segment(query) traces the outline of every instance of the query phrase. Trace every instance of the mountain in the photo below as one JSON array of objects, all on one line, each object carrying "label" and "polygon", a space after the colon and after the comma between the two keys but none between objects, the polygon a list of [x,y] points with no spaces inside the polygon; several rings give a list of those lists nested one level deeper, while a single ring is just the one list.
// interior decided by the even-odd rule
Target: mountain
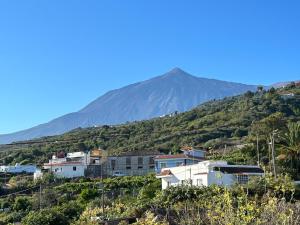
[{"label": "mountain", "polygon": [[129,85],[119,89],[108,92],[89,104],[78,112],[70,113],[44,124],[22,131],[10,134],[0,135],[0,143],[9,143],[15,141],[26,140],[46,136],[61,134],[79,127],[88,127],[98,125],[112,125],[124,123],[128,121],[132,121],[148,119],[172,113],[176,111],[181,112],[186,111],[204,102],[214,99],[218,99],[243,93],[249,90],[252,91],[256,90],[257,86],[204,78],[195,77],[178,68],[175,68],[164,74],[145,81]]},{"label": "mountain", "polygon": [[[259,138],[260,152],[268,159],[268,143],[265,139],[274,128],[278,129],[278,134],[286,134],[287,123],[300,121],[300,86],[296,86],[244,94],[219,100],[208,101],[188,111],[172,116],[168,116],[146,120],[115,126],[103,126],[72,130],[63,134],[49,137],[44,137],[30,141],[20,142],[10,145],[0,145],[0,157],[5,165],[25,162],[40,165],[48,161],[50,155],[61,151],[70,152],[88,150],[100,147],[107,150],[111,154],[130,154],[136,151],[140,154],[160,151],[165,153],[176,152],[182,146],[191,146],[210,149],[210,156],[222,156],[218,159],[241,163],[256,163],[256,154],[257,132],[260,133]],[[281,97],[287,92],[295,94],[290,98]],[[246,144],[253,143],[253,145],[247,145],[245,150],[239,149]],[[279,135],[277,141],[281,141],[282,135]],[[288,168],[291,162],[287,161]],[[283,154],[279,150],[278,154]],[[223,154],[226,149],[226,155]]]}]

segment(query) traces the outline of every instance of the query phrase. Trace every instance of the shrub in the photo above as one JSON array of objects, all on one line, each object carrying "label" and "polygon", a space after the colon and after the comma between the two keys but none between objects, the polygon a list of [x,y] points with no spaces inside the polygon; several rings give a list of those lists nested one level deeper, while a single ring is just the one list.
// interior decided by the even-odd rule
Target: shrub
[{"label": "shrub", "polygon": [[22,224],[25,225],[64,225],[68,224],[68,219],[60,212],[55,209],[43,209],[39,211],[38,212],[32,211],[22,220]]},{"label": "shrub", "polygon": [[80,194],[80,198],[85,201],[92,199],[98,196],[98,191],[95,189],[89,189],[85,188],[85,190],[84,188]]},{"label": "shrub", "polygon": [[28,211],[32,208],[32,204],[31,200],[27,197],[17,197],[15,200],[15,201],[13,205],[13,209],[16,211]]}]

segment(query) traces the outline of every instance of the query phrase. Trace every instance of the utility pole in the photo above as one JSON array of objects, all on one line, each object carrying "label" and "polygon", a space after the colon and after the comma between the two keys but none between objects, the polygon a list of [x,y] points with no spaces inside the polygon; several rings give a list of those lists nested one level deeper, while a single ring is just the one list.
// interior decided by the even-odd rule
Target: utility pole
[{"label": "utility pole", "polygon": [[39,210],[43,209],[42,208],[42,185],[40,182],[39,189]]},{"label": "utility pole", "polygon": [[191,166],[190,169],[190,185],[192,186],[191,171]]},{"label": "utility pole", "polygon": [[[105,214],[104,199],[104,195],[105,193],[104,188],[104,184],[103,179],[104,173],[103,168],[105,164],[107,161],[107,152],[103,150],[100,151],[102,151],[100,163],[101,169],[101,178],[102,194],[101,200],[102,204],[102,211],[104,216]],[[107,170],[106,173],[107,175]]]},{"label": "utility pole", "polygon": [[222,159],[223,161],[227,150],[227,144],[225,144],[224,147],[222,157]]},{"label": "utility pole", "polygon": [[[271,160],[272,162],[271,157],[271,141],[270,143],[268,139],[267,145],[268,143],[268,153],[269,167],[270,172],[272,168],[271,165],[272,167]],[[270,142],[271,140],[271,134],[270,136]]]},{"label": "utility pole", "polygon": [[256,136],[256,143],[257,151],[257,155],[258,163],[257,161],[259,167],[260,165],[260,160],[259,147],[259,138],[257,133]]},{"label": "utility pole", "polygon": [[271,144],[272,156],[273,170],[275,178],[277,177],[276,171],[275,158],[275,138],[276,130],[273,130],[272,133]]},{"label": "utility pole", "polygon": [[102,190],[101,202],[103,217],[105,212],[104,201],[104,190],[103,175],[103,165],[104,165],[102,162],[101,167],[101,183],[100,187],[102,188]]}]

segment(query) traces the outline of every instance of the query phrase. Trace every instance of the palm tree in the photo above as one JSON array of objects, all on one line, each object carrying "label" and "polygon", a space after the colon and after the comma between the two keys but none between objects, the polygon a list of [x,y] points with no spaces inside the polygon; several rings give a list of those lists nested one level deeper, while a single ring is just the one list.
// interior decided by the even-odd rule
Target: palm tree
[{"label": "palm tree", "polygon": [[281,145],[281,149],[284,150],[289,157],[291,161],[291,167],[293,170],[295,159],[296,161],[296,171],[298,171],[299,160],[300,152],[300,122],[295,123],[291,122],[290,122],[287,127],[287,132],[283,135],[282,140],[283,140],[283,144]]}]

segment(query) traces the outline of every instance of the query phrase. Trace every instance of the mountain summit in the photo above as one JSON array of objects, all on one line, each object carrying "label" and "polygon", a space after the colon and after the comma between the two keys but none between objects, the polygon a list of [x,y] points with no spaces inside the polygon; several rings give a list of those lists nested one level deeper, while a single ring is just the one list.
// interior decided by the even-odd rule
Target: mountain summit
[{"label": "mountain summit", "polygon": [[213,79],[201,78],[191,75],[179,68],[175,68],[164,74],[145,81],[132,84],[116,90],[110,91],[89,104],[78,112],[68,114],[48,122],[29,129],[14,133],[5,135],[0,135],[0,143],[9,143],[14,141],[25,140],[45,136],[55,135],[63,133],[79,127],[86,127],[105,124],[109,125],[120,124],[129,121],[143,120],[157,117],[177,111],[181,112],[186,111],[206,101],[214,99],[218,99],[243,93],[249,90],[254,91],[257,86],[223,81]]}]

